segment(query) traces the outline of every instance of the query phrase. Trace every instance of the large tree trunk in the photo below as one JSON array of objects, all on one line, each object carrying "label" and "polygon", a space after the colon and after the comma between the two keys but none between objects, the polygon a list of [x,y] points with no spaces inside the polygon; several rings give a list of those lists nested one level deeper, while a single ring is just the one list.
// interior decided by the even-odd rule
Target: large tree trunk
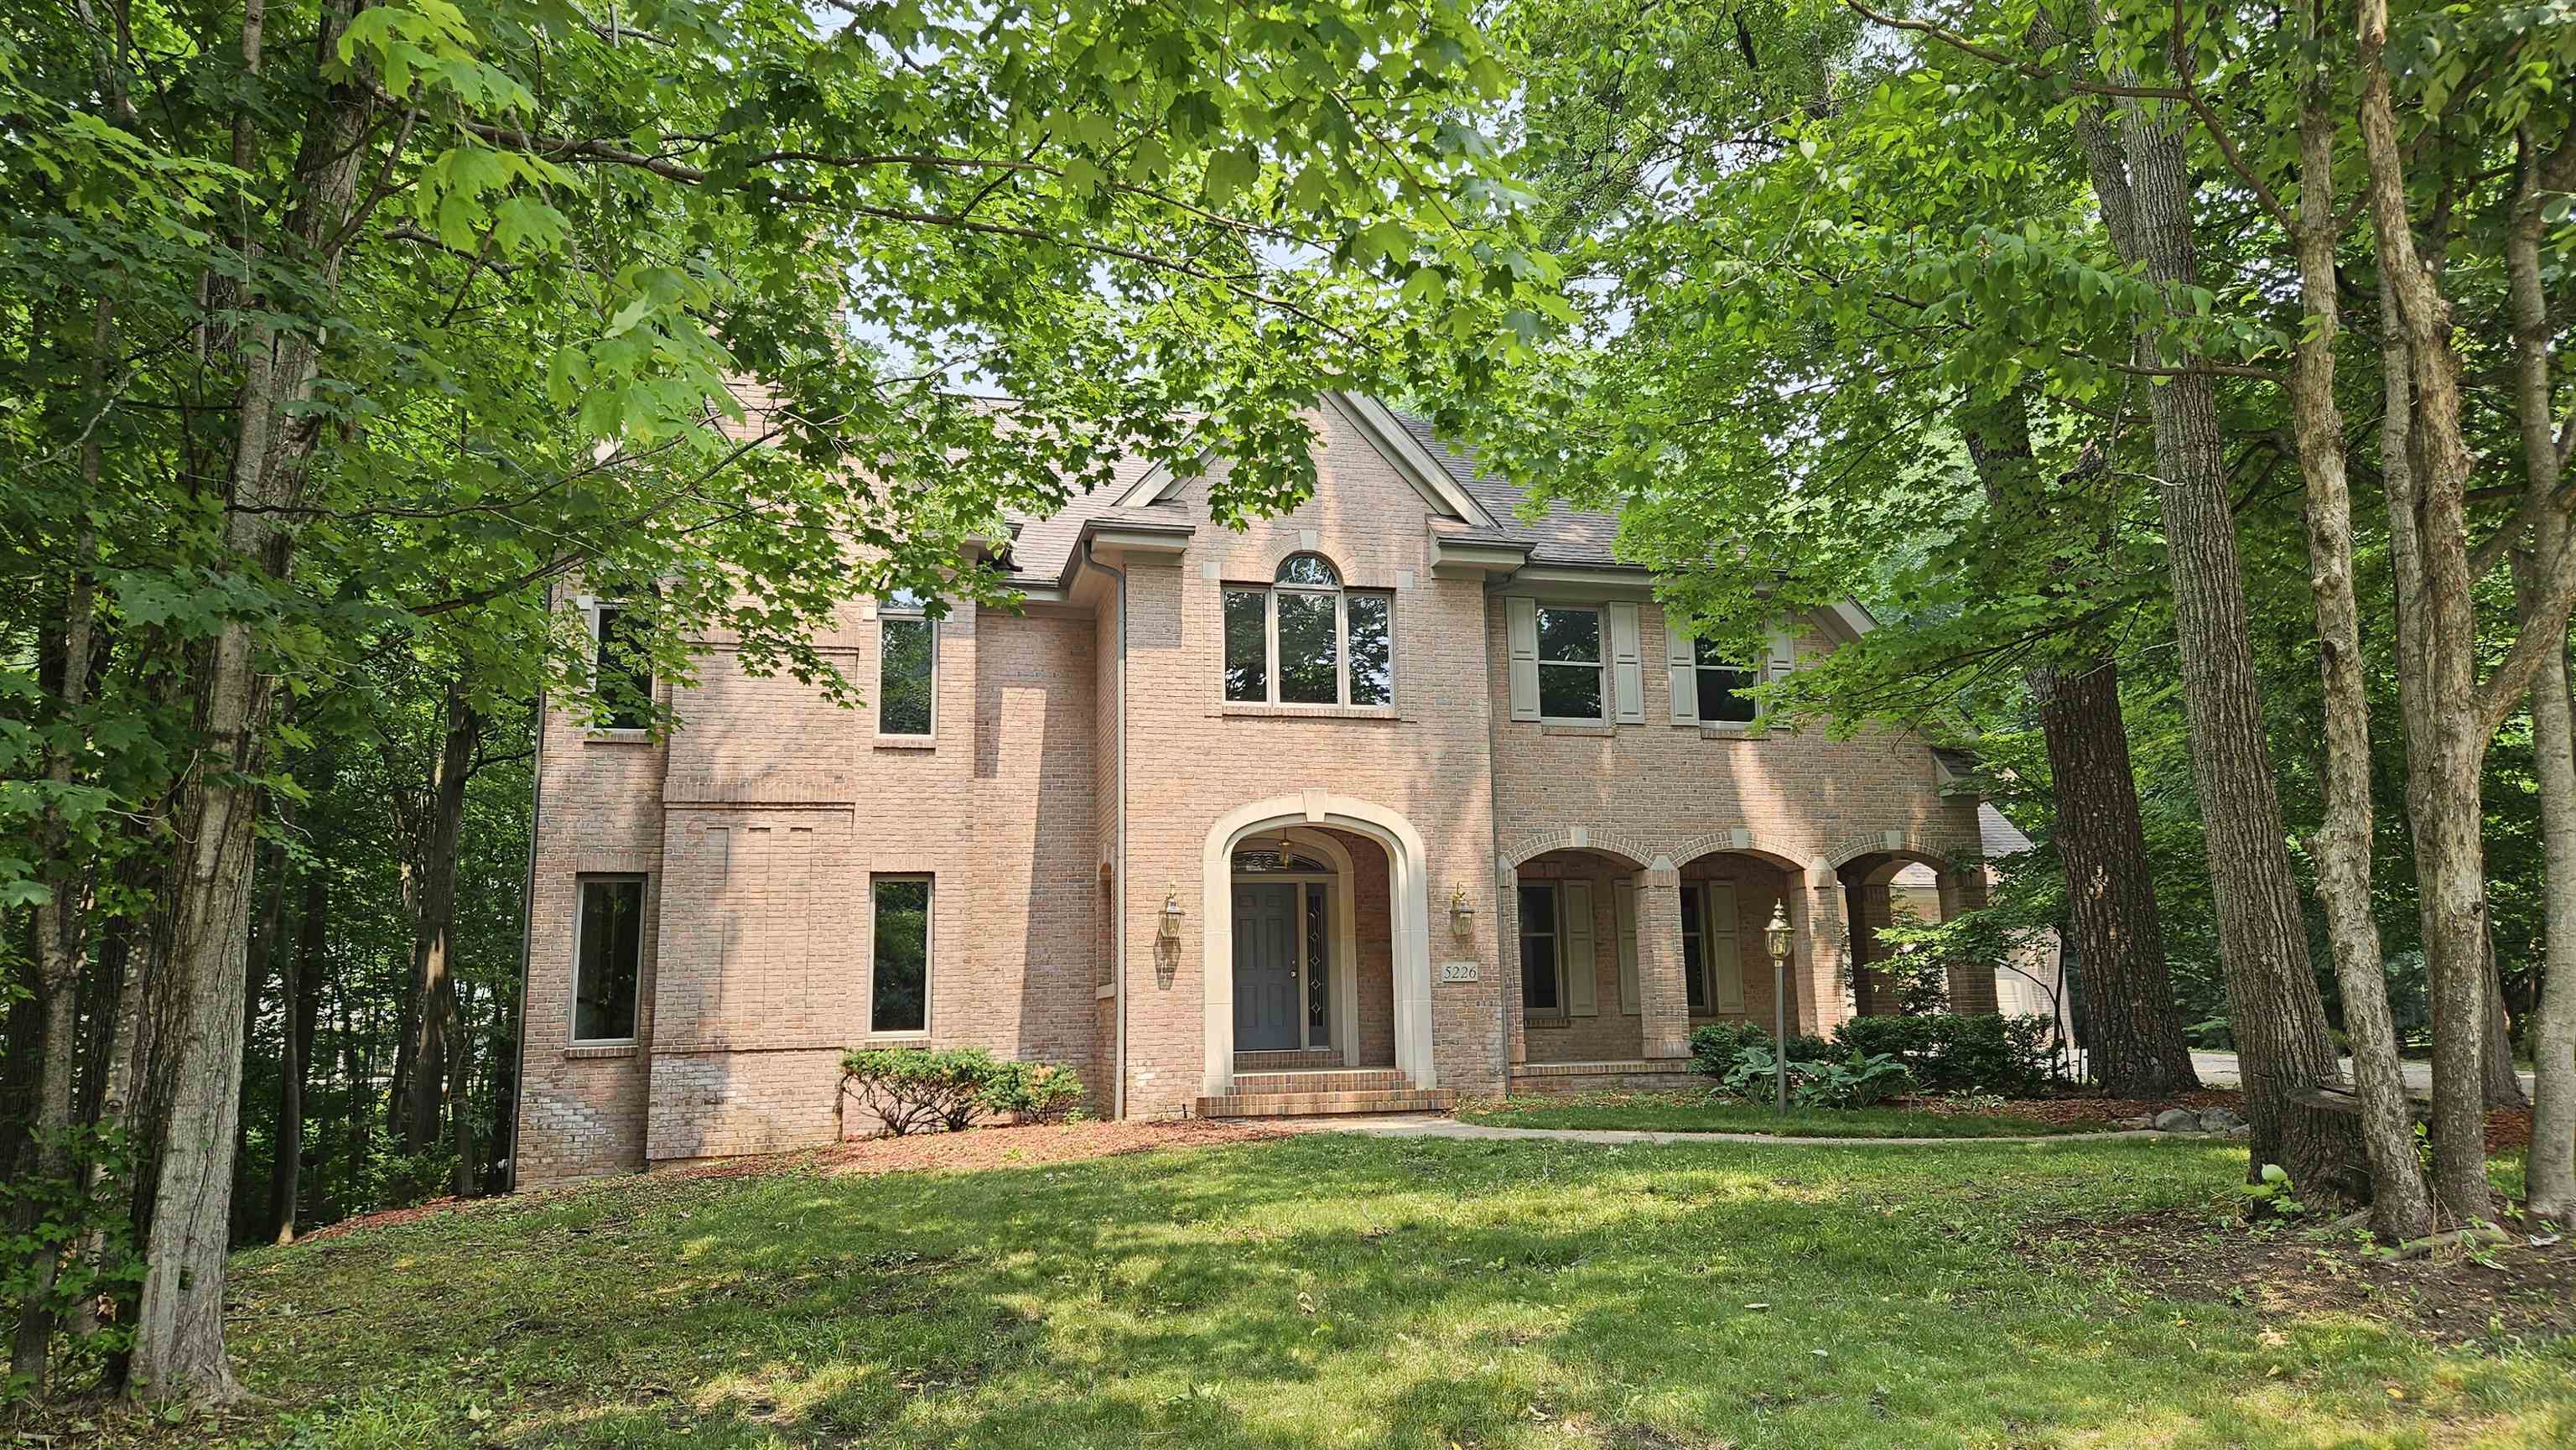
[{"label": "large tree trunk", "polygon": [[2421,925],[2433,1027],[2433,1139],[2436,1192],[2446,1216],[2460,1223],[2490,1217],[2494,1208],[2486,1174],[2483,1057],[2487,984],[2481,786],[2488,731],[2479,718],[2476,625],[2467,543],[2466,486],[2471,464],[2460,426],[2459,359],[2451,347],[2451,309],[2414,242],[2385,54],[2386,0],[2362,0],[2359,10],[2361,87],[2359,129],[2368,166],[2365,189],[2383,280],[2388,450],[2386,477],[2401,638],[2401,705],[2407,725],[2409,815],[2417,852]]},{"label": "large tree trunk", "polygon": [[[171,1097],[163,1124],[128,1387],[145,1398],[222,1403],[242,1394],[226,1356],[223,1315],[235,1121],[240,1107],[241,1020],[256,790],[245,782],[261,765],[268,728],[269,682],[255,667],[252,622],[228,619],[196,660],[197,726],[203,746],[183,782],[178,833],[184,855],[171,906],[170,970],[176,979]],[[225,543],[234,568],[283,580],[289,572],[289,541],[278,522],[299,500],[317,423],[303,412],[318,373],[320,334],[275,328],[256,293],[244,298]],[[275,264],[308,268],[319,297],[336,287],[341,233],[350,216],[373,102],[363,86],[343,80],[322,93],[299,147]],[[235,115],[235,163],[249,171],[257,149],[265,2],[249,0],[242,21],[245,98]],[[325,7],[315,45],[326,55],[350,11],[336,3]],[[246,229],[237,242],[250,278],[262,275],[266,244]]]},{"label": "large tree trunk", "polygon": [[[2170,979],[2122,712],[2116,662],[2105,650],[2075,665],[2047,664],[2032,669],[2028,679],[2041,719],[2057,812],[2052,837],[2068,884],[2070,929],[2087,982],[2089,1064],[2093,1077],[2121,1097],[2161,1096],[2198,1088]],[[1965,410],[1961,430],[1990,502],[1999,514],[2055,513],[2036,471],[2025,397],[2017,392],[1992,405]]]},{"label": "large tree trunk", "polygon": [[[2354,581],[2354,545],[2343,419],[2335,394],[2335,342],[2339,332],[2331,71],[2320,64],[2303,92],[2300,126],[2300,202],[2293,237],[2310,325],[2300,341],[2291,381],[2294,428],[2307,499],[2305,512],[2325,717],[2324,821],[2314,844],[2319,889],[2351,1043],[2363,1143],[2370,1167],[2373,1227],[2389,1241],[2420,1237],[2433,1227],[2431,1200],[2417,1158],[2371,893],[2374,817],[2368,681]],[[2303,18],[2312,43],[2323,30],[2316,15],[2326,0],[2311,0]]]},{"label": "large tree trunk", "polygon": [[2122,711],[2116,662],[2106,654],[2089,668],[2050,670],[2039,705],[2057,807],[2054,837],[2068,881],[2070,926],[2088,977],[2089,1060],[2094,1078],[2118,1097],[2163,1097],[2199,1088],[2167,964]]},{"label": "large tree trunk", "polygon": [[[2195,786],[2203,821],[2234,1035],[2239,1046],[2252,1133],[2249,1178],[2268,1162],[2280,1165],[2301,1185],[2359,1193],[2368,1182],[2357,1125],[2351,1118],[2308,1105],[2301,1097],[2339,1070],[2321,996],[2308,962],[2305,934],[2267,744],[2213,385],[2208,375],[2186,372],[2150,389],[2161,515],[2167,542]],[[2178,117],[2123,100],[2116,142],[2105,119],[2079,119],[2079,136],[2115,247],[2169,294],[2198,285],[2190,176]],[[2141,329],[2137,344],[2141,364],[2187,367],[2196,359],[2149,329]]]},{"label": "large tree trunk", "polygon": [[2486,998],[2484,1043],[2481,1055],[2483,1078],[2483,1104],[2487,1109],[2510,1108],[2517,1109],[2529,1106],[2514,1060],[2509,1015],[2502,986],[2501,965],[2496,954],[2491,919],[2482,942]]},{"label": "large tree trunk", "polygon": [[461,1198],[476,1196],[480,1191],[480,1167],[476,1124],[472,1096],[472,1038],[465,1028],[471,993],[451,983],[451,998],[455,1004],[449,1033],[450,1073],[448,1088],[456,1158],[451,1175],[452,1193]]},{"label": "large tree trunk", "polygon": [[482,723],[461,677],[449,681],[444,697],[442,749],[434,767],[416,898],[412,1026],[416,1035],[410,1045],[404,1114],[405,1151],[419,1152],[439,1143],[441,1098],[449,1086],[447,1030],[456,1015],[453,957],[456,883],[462,816]]}]

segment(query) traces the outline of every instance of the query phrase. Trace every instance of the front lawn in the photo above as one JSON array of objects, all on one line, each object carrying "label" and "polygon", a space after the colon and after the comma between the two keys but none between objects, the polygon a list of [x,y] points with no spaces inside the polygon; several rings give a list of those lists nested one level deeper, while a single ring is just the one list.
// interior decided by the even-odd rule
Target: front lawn
[{"label": "front lawn", "polygon": [[1784,1117],[1771,1108],[1694,1091],[1690,1093],[1592,1093],[1559,1097],[1523,1097],[1462,1104],[1455,1115],[1462,1121],[1501,1127],[1726,1133],[1839,1138],[1965,1138],[2037,1136],[2100,1131],[2109,1125],[2096,1121],[2059,1122],[2000,1113],[1939,1113],[1890,1107],[1855,1109],[1791,1108]]},{"label": "front lawn", "polygon": [[1722,1447],[2527,1447],[2576,1437],[2576,1356],[2567,1341],[2492,1338],[2475,1353],[2441,1348],[2374,1313],[2164,1299],[2049,1243],[2046,1226],[2147,1214],[2228,1235],[2242,1149],[2203,1140],[1829,1149],[1698,1143],[1650,1147],[1316,1135],[1270,1142],[972,1173],[629,1180],[242,1255],[230,1325],[238,1364],[262,1402],[227,1420],[145,1430],[122,1418],[69,1440],[336,1450],[785,1450],[789,1447],[1403,1447],[1407,1450]]}]

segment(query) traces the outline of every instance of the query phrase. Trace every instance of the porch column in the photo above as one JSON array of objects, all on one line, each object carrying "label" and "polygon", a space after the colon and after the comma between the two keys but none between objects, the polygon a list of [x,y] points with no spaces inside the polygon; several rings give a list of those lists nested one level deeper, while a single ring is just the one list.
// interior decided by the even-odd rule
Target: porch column
[{"label": "porch column", "polygon": [[[1951,1010],[1963,1014],[1991,1014],[2000,1010],[1994,967],[1991,963],[1964,963],[1950,967],[1948,985]],[[1938,885],[1942,919],[1947,923],[1960,913],[1983,908],[1987,903],[1987,887],[1981,862],[1945,870],[1939,874]]]},{"label": "porch column", "polygon": [[1495,946],[1494,957],[1506,1025],[1507,1053],[1506,1085],[1508,1089],[1508,1067],[1526,1063],[1527,1054],[1520,968],[1520,942],[1517,918],[1517,872],[1509,865],[1498,868],[1494,926]]},{"label": "porch column", "polygon": [[1805,873],[1804,890],[1792,892],[1801,908],[1793,913],[1794,940],[1792,968],[1796,1023],[1799,1031],[1827,1037],[1846,1015],[1843,993],[1850,939],[1845,919],[1842,882],[1832,866],[1819,857]]},{"label": "porch column", "polygon": [[1690,1057],[1690,1028],[1682,949],[1678,870],[1668,857],[1658,856],[1634,878],[1637,939],[1637,969],[1642,1051],[1646,1059],[1677,1059]]}]

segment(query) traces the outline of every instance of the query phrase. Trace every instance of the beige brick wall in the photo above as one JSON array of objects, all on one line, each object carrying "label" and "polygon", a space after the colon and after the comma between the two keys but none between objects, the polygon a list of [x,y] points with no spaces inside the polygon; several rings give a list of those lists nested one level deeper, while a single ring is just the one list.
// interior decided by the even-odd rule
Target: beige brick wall
[{"label": "beige brick wall", "polygon": [[[1288,514],[1233,532],[1206,518],[1204,484],[1180,492],[1197,532],[1181,556],[1129,554],[1124,702],[1116,588],[1013,616],[961,607],[940,629],[937,738],[928,749],[877,738],[873,708],[839,710],[794,681],[745,674],[727,639],[710,639],[695,683],[671,696],[681,727],[668,743],[592,740],[551,710],[542,757],[518,1180],[525,1185],[705,1156],[793,1147],[866,1127],[837,1113],[837,1054],[869,1037],[870,875],[925,872],[936,879],[930,1040],[1075,1065],[1105,1111],[1123,1022],[1126,1111],[1143,1116],[1187,1111],[1205,1077],[1201,854],[1217,818],[1257,801],[1322,790],[1401,815],[1422,838],[1432,963],[1471,957],[1477,980],[1431,985],[1433,1055],[1441,1085],[1492,1094],[1530,1047],[1504,1007],[1518,998],[1514,911],[1497,882],[1580,827],[1593,836],[1599,1017],[1563,1030],[1546,1056],[1628,1061],[1646,1049],[1648,1025],[1619,1009],[1611,879],[1666,854],[1684,875],[1742,874],[1740,939],[1753,951],[1780,889],[1816,934],[1841,933],[1841,889],[1814,890],[1806,868],[1837,865],[1896,831],[1917,852],[1974,855],[1974,802],[1939,797],[1931,753],[1903,736],[1726,738],[1668,724],[1661,613],[1643,608],[1645,724],[1578,728],[1509,722],[1502,617],[1482,579],[1432,577],[1421,497],[1364,436],[1324,413],[1316,497]],[[1228,705],[1220,695],[1222,585],[1269,582],[1283,557],[1310,548],[1333,560],[1349,586],[1393,593],[1395,706],[1375,713]],[[650,877],[638,1042],[628,1050],[575,1052],[565,1041],[577,879],[594,871]],[[1387,861],[1373,841],[1353,833],[1362,1062],[1394,1058]],[[872,605],[849,605],[819,644],[873,698],[878,634]],[[1812,1026],[1841,1012],[1820,981],[1801,981],[1800,1021]],[[1769,972],[1747,960],[1747,1014],[1768,1019]],[[1124,1002],[1102,995],[1120,942],[1128,957]],[[1185,908],[1176,943],[1158,939],[1166,893]],[[1464,943],[1450,931],[1453,890],[1473,913]],[[1728,854],[1735,829],[1752,833],[1753,855]]]}]

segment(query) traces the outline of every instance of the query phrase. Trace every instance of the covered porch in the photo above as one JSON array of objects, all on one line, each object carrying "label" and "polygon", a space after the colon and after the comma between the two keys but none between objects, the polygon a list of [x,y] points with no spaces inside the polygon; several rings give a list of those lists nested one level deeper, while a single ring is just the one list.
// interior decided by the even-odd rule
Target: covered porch
[{"label": "covered porch", "polygon": [[1792,932],[1784,998],[1791,1032],[1824,1033],[1850,1013],[1843,990],[1846,939],[1840,879],[1737,831],[1689,844],[1682,853],[1657,851],[1609,833],[1577,828],[1529,845],[1503,867],[1498,937],[1504,954],[1510,1090],[1517,1093],[1666,1088],[1691,1085],[1689,1034],[1700,1025],[1732,1021],[1772,1024],[1779,994],[1765,933],[1775,911],[1785,914]]}]

